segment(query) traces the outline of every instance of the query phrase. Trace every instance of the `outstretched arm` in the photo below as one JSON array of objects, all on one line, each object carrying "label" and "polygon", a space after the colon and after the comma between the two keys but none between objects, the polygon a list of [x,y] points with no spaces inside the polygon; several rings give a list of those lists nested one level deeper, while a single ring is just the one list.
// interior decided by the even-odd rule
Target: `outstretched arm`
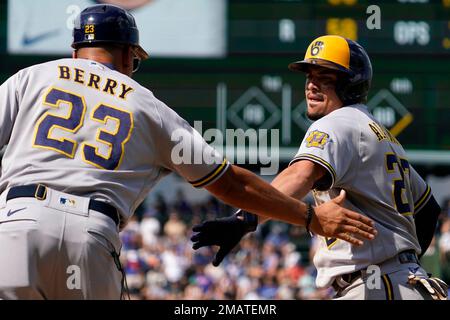
[{"label": "outstretched arm", "polygon": [[[258,221],[261,223],[271,218],[289,222],[293,219],[294,224],[305,225],[305,205],[300,206],[300,213],[290,212],[294,217],[287,217],[277,214],[283,211],[283,203],[272,204],[284,197],[277,192],[296,198],[303,198],[316,183],[325,181],[326,177],[325,170],[321,167],[309,161],[299,161],[286,169],[275,178],[271,185],[279,191],[268,188],[259,180],[254,181],[253,174],[243,169],[235,167],[222,179],[206,188],[225,202],[235,206],[240,207],[248,211],[241,211],[230,217],[206,221],[201,224],[194,226],[193,231],[197,232],[191,239],[194,243],[192,248],[196,249],[206,246],[216,245],[220,247],[213,261],[213,266],[218,266],[227,254],[237,245],[244,235],[256,229]],[[361,245],[362,241],[349,234],[355,234],[369,239],[373,238],[376,232],[370,219],[354,212],[342,208],[345,197],[344,190],[338,197],[315,208],[315,212],[309,228],[316,233],[322,235],[342,239],[356,245]],[[259,218],[255,215],[249,212],[260,214]],[[263,192],[257,192],[261,189],[268,189]],[[279,207],[269,207],[274,205]]]},{"label": "outstretched arm", "polygon": [[[306,204],[283,193],[298,195],[313,186],[307,186],[300,190],[298,186],[304,185],[290,182],[288,187],[284,187],[283,180],[286,180],[300,168],[290,168],[299,165],[295,164],[284,171],[289,171],[280,175],[273,184],[280,188],[286,188],[281,191],[269,185],[248,170],[233,166],[218,180],[205,188],[226,203],[266,218],[270,218],[290,223],[296,225],[306,226],[306,218],[307,208]],[[360,246],[363,242],[353,235],[371,239],[375,233],[372,220],[355,212],[342,207],[343,197],[337,200],[328,202],[315,208],[315,214],[312,219],[310,229],[317,234],[328,237],[335,237]]]},{"label": "outstretched arm", "polygon": [[229,170],[217,181],[205,188],[215,196],[226,203],[261,216],[283,221],[296,225],[305,225],[306,219],[306,205],[298,200],[287,196],[274,188],[269,186],[266,182],[249,171],[236,166],[231,166]]},{"label": "outstretched arm", "polygon": [[[285,194],[298,199],[303,199],[314,186],[315,182],[326,177],[327,172],[323,167],[313,162],[306,160],[296,162],[284,170],[272,181],[271,185]],[[268,218],[259,219],[259,223],[262,223],[268,220]]]}]

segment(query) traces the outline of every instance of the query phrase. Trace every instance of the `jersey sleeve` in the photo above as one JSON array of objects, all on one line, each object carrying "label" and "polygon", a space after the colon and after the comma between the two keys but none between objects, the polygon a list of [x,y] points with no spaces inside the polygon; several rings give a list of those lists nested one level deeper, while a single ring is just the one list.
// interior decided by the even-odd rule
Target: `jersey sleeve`
[{"label": "jersey sleeve", "polygon": [[352,179],[357,170],[351,170],[353,164],[358,165],[355,160],[358,156],[358,152],[357,129],[345,123],[345,119],[330,119],[322,118],[311,125],[304,138],[296,155],[289,165],[301,160],[308,160],[317,163],[326,169],[331,179],[325,185],[315,186],[319,190],[326,190],[334,186],[338,186],[345,180]]},{"label": "jersey sleeve", "polygon": [[218,179],[229,167],[229,162],[205,141],[198,131],[193,128],[182,118],[174,111],[167,106],[162,101],[157,100],[156,107],[161,119],[161,126],[159,129],[159,157],[162,166],[179,174],[195,187],[204,187]]},{"label": "jersey sleeve", "polygon": [[17,73],[4,82],[0,87],[0,148],[7,144],[9,140],[11,133],[13,127],[15,122],[19,107],[19,78],[20,74]]},{"label": "jersey sleeve", "polygon": [[410,184],[413,197],[414,205],[414,212],[415,214],[421,210],[429,200],[432,195],[431,189],[418,173],[415,170],[411,165],[410,168]]}]

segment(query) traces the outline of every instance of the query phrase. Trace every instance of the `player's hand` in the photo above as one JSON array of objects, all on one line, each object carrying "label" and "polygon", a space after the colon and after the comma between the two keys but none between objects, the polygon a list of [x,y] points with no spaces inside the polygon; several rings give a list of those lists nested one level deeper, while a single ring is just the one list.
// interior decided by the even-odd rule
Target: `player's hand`
[{"label": "player's hand", "polygon": [[355,245],[363,245],[361,238],[369,239],[373,239],[378,232],[374,229],[374,222],[369,218],[343,207],[346,194],[344,190],[342,190],[339,196],[327,202],[320,205],[315,208],[315,214],[312,219],[310,227],[310,230],[319,235],[332,238],[337,238],[348,242]]},{"label": "player's hand", "polygon": [[193,227],[193,231],[197,233],[190,238],[193,243],[193,249],[196,250],[202,247],[215,245],[220,247],[212,263],[214,266],[218,266],[224,258],[240,241],[244,235],[255,230],[257,226],[258,220],[257,216],[247,212],[238,211],[236,214],[230,217],[216,219],[206,221]]}]

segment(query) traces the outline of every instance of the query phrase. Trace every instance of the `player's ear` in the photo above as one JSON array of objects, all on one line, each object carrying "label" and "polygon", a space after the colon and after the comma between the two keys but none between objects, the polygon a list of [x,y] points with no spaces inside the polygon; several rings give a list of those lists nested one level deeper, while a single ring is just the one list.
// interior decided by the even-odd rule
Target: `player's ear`
[{"label": "player's ear", "polygon": [[72,53],[72,58],[75,59],[77,58],[77,52],[75,49]]},{"label": "player's ear", "polygon": [[[122,50],[122,65],[124,69],[128,71],[128,70],[132,71],[133,67],[133,54],[131,46],[124,46]],[[131,71],[129,75],[131,75],[132,72]]]}]

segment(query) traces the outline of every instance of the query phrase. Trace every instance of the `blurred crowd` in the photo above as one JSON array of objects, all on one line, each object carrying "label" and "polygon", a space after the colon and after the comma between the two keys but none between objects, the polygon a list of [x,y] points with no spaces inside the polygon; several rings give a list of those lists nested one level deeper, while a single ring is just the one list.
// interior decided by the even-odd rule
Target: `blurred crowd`
[{"label": "blurred crowd", "polygon": [[[121,233],[123,244],[121,255],[131,299],[210,299],[219,300],[230,299],[235,300],[284,299],[330,299],[334,294],[333,289],[318,289],[315,285],[316,270],[312,264],[312,258],[316,245],[316,238],[311,239],[303,228],[272,221],[260,226],[257,231],[246,236],[235,250],[217,268],[211,264],[216,248],[204,248],[194,251],[190,239],[192,235],[192,226],[205,220],[233,214],[234,209],[220,203],[213,198],[204,203],[193,205],[188,202],[180,191],[173,205],[168,205],[160,195],[152,207],[140,207],[132,219]],[[429,249],[423,257],[421,262],[428,271],[450,283],[450,213],[450,206],[446,205],[439,221],[436,235]]]}]

